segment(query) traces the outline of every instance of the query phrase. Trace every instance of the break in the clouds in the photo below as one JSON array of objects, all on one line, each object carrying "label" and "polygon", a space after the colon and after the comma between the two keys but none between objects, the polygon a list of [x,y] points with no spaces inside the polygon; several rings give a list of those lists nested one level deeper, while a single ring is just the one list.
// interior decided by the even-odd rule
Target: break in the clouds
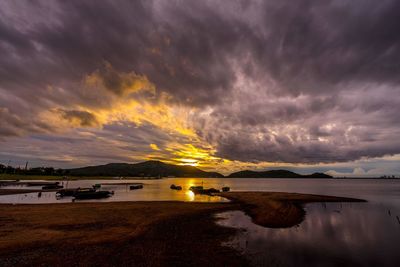
[{"label": "break in the clouds", "polygon": [[[369,158],[386,158],[400,153],[400,41],[399,22],[400,2],[395,0],[317,1],[243,1],[1,1],[0,6],[0,155],[2,160],[36,160],[40,162],[59,162],[64,166],[103,163],[109,161],[137,161],[145,159],[159,159],[177,163],[197,165],[226,171],[237,168],[281,165],[318,166],[324,165],[333,170],[341,164],[367,162]],[[364,173],[380,167],[362,165]],[[400,173],[392,164],[388,170]]]}]

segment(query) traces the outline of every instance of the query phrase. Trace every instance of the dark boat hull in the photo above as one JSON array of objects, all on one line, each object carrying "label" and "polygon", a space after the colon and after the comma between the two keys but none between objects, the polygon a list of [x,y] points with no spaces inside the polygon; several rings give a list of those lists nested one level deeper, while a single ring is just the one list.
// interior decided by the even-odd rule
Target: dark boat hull
[{"label": "dark boat hull", "polygon": [[81,193],[77,193],[74,195],[75,199],[97,199],[106,198],[110,197],[112,193],[108,191],[97,191],[95,192],[89,192]]},{"label": "dark boat hull", "polygon": [[173,184],[170,186],[170,189],[175,190],[182,190],[182,187],[178,185],[179,186],[177,186]]},{"label": "dark boat hull", "polygon": [[144,188],[143,187],[143,185],[132,185],[128,188],[130,188],[130,190],[135,190]]},{"label": "dark boat hull", "polygon": [[191,187],[190,189],[194,194],[211,195],[215,193],[219,193],[221,191],[214,188],[204,189],[203,187],[199,186],[197,187]]},{"label": "dark boat hull", "polygon": [[56,192],[56,195],[60,196],[58,197],[75,196],[75,194],[80,193],[96,192],[96,190],[92,188],[80,188],[78,189],[63,189]]},{"label": "dark boat hull", "polygon": [[56,184],[58,185],[47,185],[42,187],[43,190],[59,189],[63,188],[63,186]]}]

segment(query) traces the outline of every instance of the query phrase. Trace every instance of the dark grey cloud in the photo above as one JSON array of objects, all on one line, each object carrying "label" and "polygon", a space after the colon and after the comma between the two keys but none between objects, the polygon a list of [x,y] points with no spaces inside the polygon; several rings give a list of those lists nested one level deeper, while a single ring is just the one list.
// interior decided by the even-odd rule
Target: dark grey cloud
[{"label": "dark grey cloud", "polygon": [[63,118],[69,121],[72,121],[77,120],[80,126],[88,127],[91,126],[95,126],[99,123],[98,122],[95,116],[91,113],[86,111],[74,110],[59,110],[60,113]]},{"label": "dark grey cloud", "polygon": [[[56,14],[53,22],[40,21],[25,28],[7,23],[7,16],[0,22],[0,33],[4,54],[10,54],[4,57],[3,71],[14,70],[14,76],[10,72],[2,73],[2,83],[15,82],[16,75],[24,75],[24,81],[37,82],[39,86],[79,79],[83,73],[92,73],[106,60],[121,71],[135,71],[146,75],[160,88],[172,93],[183,102],[188,99],[195,103],[204,99],[206,104],[219,100],[214,97],[229,90],[235,81],[237,69],[231,63],[236,60],[241,66],[237,67],[251,77],[259,79],[258,75],[271,77],[281,85],[278,89],[281,93],[286,89],[295,93],[324,91],[324,87],[331,87],[344,82],[370,82],[398,83],[399,59],[399,35],[397,29],[397,12],[400,6],[396,1],[351,1],[313,1],[305,0],[294,3],[290,1],[249,2],[246,6],[240,2],[220,3],[189,1],[183,3],[179,1],[133,1],[60,1],[50,12]],[[45,1],[40,4],[26,2],[25,9],[33,8],[36,12],[28,15],[21,12],[21,4],[14,4],[10,1],[3,4],[9,6],[7,13],[36,21],[48,8]]]},{"label": "dark grey cloud", "polygon": [[[398,14],[400,10],[400,3],[394,0],[320,1],[314,0],[288,1],[53,1],[2,1],[0,7],[0,136],[5,137],[56,131],[56,127],[36,117],[43,111],[60,110],[65,120],[79,120],[81,126],[88,127],[97,125],[98,119],[84,108],[113,108],[115,98],[139,98],[144,96],[124,94],[133,83],[123,75],[130,73],[132,78],[146,79],[155,86],[158,94],[168,93],[168,104],[197,108],[190,121],[199,136],[217,148],[217,155],[225,158],[256,162],[262,161],[309,163],[345,161],[366,157],[376,157],[400,153],[400,144],[397,137],[400,132],[399,106],[400,38]],[[102,82],[106,91],[93,87],[85,87],[85,77],[96,74]]]}]

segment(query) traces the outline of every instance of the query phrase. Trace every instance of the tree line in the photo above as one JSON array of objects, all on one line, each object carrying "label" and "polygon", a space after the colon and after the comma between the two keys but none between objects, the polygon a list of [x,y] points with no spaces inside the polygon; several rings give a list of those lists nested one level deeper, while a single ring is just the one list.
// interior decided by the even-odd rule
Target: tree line
[{"label": "tree line", "polygon": [[25,168],[8,166],[1,164],[0,165],[0,173],[5,174],[14,174],[31,175],[35,175],[56,176],[60,176],[65,175],[69,173],[69,172],[70,171],[59,168],[47,167],[43,167]]}]

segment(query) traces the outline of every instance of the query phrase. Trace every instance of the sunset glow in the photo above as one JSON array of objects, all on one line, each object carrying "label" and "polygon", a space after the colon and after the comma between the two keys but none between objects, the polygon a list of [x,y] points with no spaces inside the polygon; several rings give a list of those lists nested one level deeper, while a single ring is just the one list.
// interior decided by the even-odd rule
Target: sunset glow
[{"label": "sunset glow", "polygon": [[[16,166],[31,162],[32,166],[53,165],[59,167],[74,167],[112,162],[136,162],[151,159],[182,165],[188,165],[227,173],[245,168],[257,169],[289,167],[303,173],[316,171],[329,172],[345,176],[391,174],[400,173],[398,161],[394,161],[400,153],[398,111],[400,100],[398,92],[397,42],[388,37],[378,42],[373,38],[359,36],[358,32],[369,32],[365,25],[376,23],[376,32],[390,28],[381,17],[368,11],[355,22],[351,12],[360,8],[353,2],[346,8],[326,3],[305,11],[307,15],[296,17],[298,9],[289,3],[254,2],[244,8],[239,2],[230,3],[228,8],[222,3],[195,4],[199,16],[191,17],[192,4],[167,3],[162,1],[137,2],[128,7],[114,3],[88,4],[87,9],[78,4],[57,2],[42,8],[28,2],[22,10],[18,4],[7,1],[1,10],[8,36],[20,36],[20,41],[4,37],[1,45],[4,51],[0,84],[0,140],[1,144],[0,161]],[[95,15],[97,9],[111,12],[104,17],[117,17],[121,19],[106,22],[84,13],[91,9]],[[337,23],[336,15],[343,12],[346,23]],[[385,6],[380,11],[393,10]],[[350,41],[346,36],[356,36]],[[35,12],[21,12],[31,9]]]}]

